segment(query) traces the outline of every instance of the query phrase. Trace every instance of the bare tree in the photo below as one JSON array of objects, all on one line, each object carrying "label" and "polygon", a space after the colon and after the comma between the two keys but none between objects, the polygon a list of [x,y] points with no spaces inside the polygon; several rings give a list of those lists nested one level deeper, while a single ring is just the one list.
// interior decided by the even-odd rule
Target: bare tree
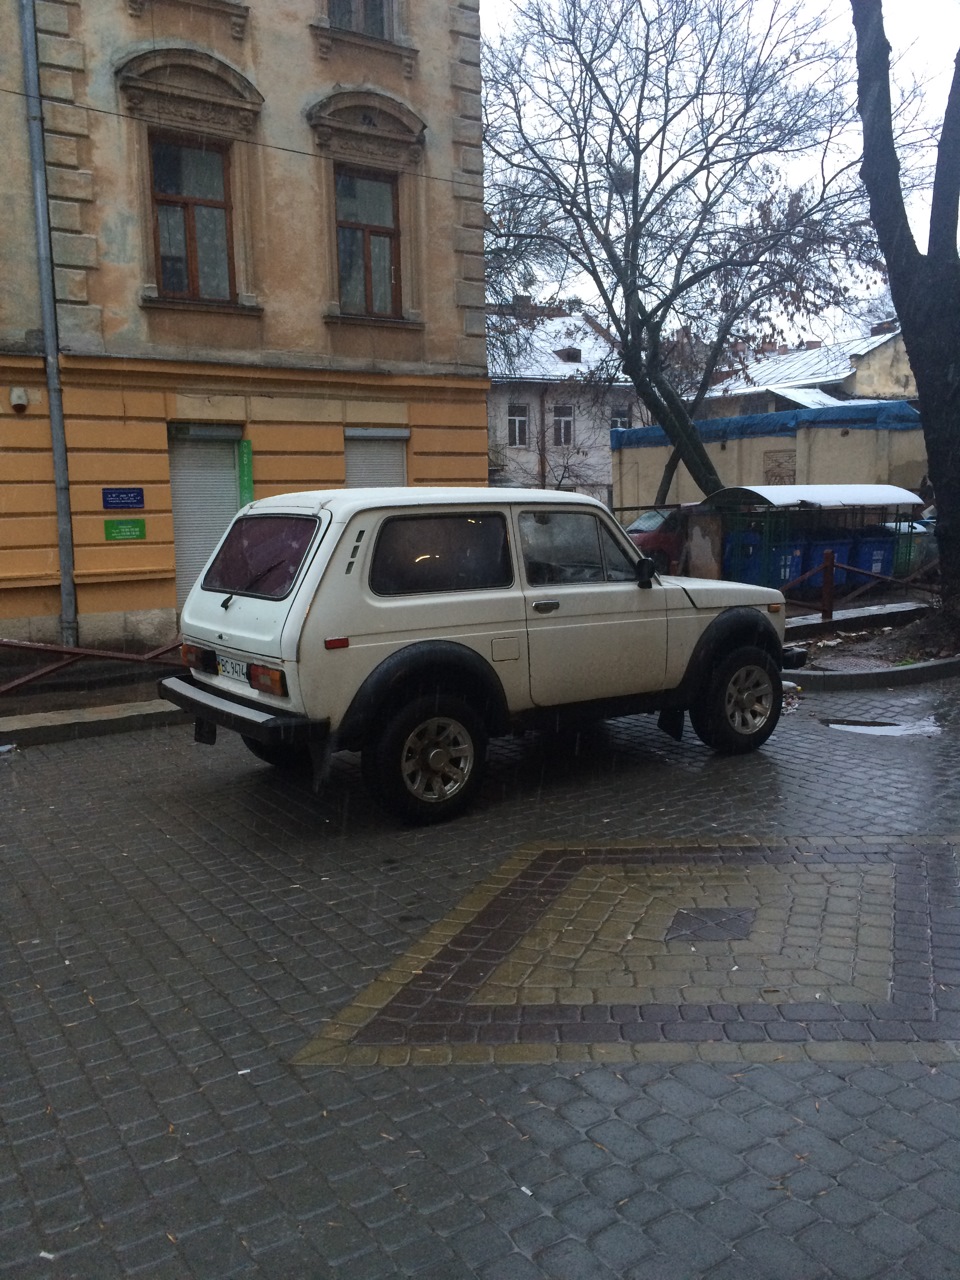
[{"label": "bare tree", "polygon": [[[761,332],[842,302],[856,279],[838,265],[876,267],[875,251],[856,176],[856,157],[845,143],[854,115],[849,59],[823,29],[823,18],[804,0],[626,0],[614,5],[590,0],[530,0],[517,12],[515,29],[487,51],[485,136],[489,160],[488,186],[501,211],[516,193],[524,215],[502,223],[519,259],[526,249],[541,261],[564,261],[576,287],[612,330],[619,344],[623,370],[705,494],[722,486],[701,441],[692,419],[735,330]],[[671,367],[670,344],[681,330],[703,355],[699,378],[689,394]],[[496,218],[488,228],[494,246],[498,235]]]},{"label": "bare tree", "polygon": [[900,163],[893,131],[890,77],[890,47],[885,36],[881,0],[851,0],[857,45],[858,105],[863,127],[863,182],[869,195],[871,215],[886,262],[890,289],[916,384],[928,460],[928,473],[935,492],[943,606],[954,626],[960,626],[960,256],[958,252],[958,212],[960,208],[960,53],[957,59],[940,132],[930,211],[927,252],[921,253],[908,221]]}]

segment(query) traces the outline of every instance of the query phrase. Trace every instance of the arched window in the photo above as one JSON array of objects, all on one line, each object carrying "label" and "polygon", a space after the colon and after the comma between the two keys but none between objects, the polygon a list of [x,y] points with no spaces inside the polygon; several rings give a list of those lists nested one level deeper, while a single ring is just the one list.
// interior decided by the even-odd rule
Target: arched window
[{"label": "arched window", "polygon": [[144,301],[231,306],[256,304],[249,288],[252,268],[248,216],[249,159],[242,143],[254,134],[263,98],[245,77],[207,53],[187,49],[156,49],[127,61],[118,71],[118,85],[126,113],[139,122],[144,217],[145,269]]},{"label": "arched window", "polygon": [[341,91],[317,103],[306,113],[319,149],[331,158],[332,222],[336,229],[335,250],[339,316],[378,319],[416,318],[416,264],[418,255],[415,179],[421,163],[426,125],[410,109],[386,95],[362,91]]}]

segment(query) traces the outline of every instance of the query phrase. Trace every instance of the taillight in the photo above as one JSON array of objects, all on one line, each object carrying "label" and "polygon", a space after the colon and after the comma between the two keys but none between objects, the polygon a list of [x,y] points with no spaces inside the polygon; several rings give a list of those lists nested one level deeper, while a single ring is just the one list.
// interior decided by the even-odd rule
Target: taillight
[{"label": "taillight", "polygon": [[259,664],[250,664],[248,670],[248,680],[251,687],[260,691],[283,697],[287,696],[287,685],[284,671]]},{"label": "taillight", "polygon": [[180,646],[180,655],[182,664],[190,668],[210,672],[216,672],[217,667],[215,651],[205,649],[196,645],[185,643]]}]

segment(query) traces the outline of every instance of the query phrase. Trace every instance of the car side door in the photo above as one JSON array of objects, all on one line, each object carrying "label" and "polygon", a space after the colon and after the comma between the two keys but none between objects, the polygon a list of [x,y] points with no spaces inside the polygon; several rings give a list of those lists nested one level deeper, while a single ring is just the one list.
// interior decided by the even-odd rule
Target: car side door
[{"label": "car side door", "polygon": [[521,553],[532,697],[536,706],[552,706],[660,691],[665,686],[667,621],[665,593],[656,578],[649,590],[638,586],[635,560],[623,535],[619,535],[598,510],[536,508],[517,511],[518,542]]}]

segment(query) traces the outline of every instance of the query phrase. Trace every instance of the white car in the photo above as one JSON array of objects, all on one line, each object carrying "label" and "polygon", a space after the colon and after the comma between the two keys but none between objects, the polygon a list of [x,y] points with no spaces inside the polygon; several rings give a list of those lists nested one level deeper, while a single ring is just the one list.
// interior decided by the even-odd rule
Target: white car
[{"label": "white car", "polygon": [[236,731],[255,755],[279,768],[302,762],[309,753],[318,779],[335,750],[360,750],[364,780],[387,807],[412,821],[430,822],[461,812],[477,791],[489,737],[580,719],[658,711],[661,727],[679,739],[686,711],[699,738],[722,753],[742,753],[761,746],[777,724],[782,698],[784,600],[778,591],[738,583],[658,576],[605,508],[591,497],[537,489],[373,488],[292,493],[253,502],[236,516],[185,603],[181,619],[185,673],[161,680],[161,695],[194,714],[198,741],[214,743],[218,725]]}]

